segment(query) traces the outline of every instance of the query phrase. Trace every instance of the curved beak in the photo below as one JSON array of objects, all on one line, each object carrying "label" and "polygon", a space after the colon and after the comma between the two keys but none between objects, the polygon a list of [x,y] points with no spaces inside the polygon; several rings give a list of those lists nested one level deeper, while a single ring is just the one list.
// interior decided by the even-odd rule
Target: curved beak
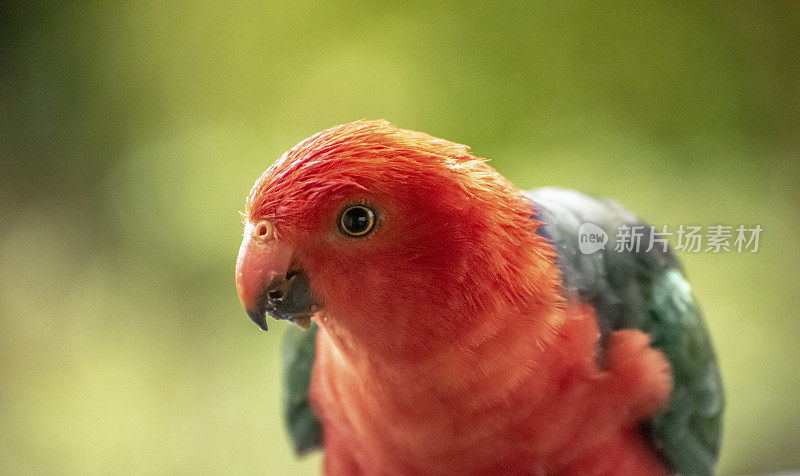
[{"label": "curved beak", "polygon": [[273,237],[269,223],[262,222],[255,225],[248,223],[245,228],[244,236],[239,252],[236,265],[236,286],[238,295],[249,317],[263,330],[267,330],[266,314],[268,313],[277,319],[287,319],[307,328],[314,310],[307,278],[301,271],[291,269],[293,252],[291,247]]}]

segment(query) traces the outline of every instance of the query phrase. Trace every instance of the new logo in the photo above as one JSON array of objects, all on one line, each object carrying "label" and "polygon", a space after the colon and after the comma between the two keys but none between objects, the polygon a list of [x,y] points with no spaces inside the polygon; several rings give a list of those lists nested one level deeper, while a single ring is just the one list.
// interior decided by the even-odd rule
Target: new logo
[{"label": "new logo", "polygon": [[591,254],[601,249],[604,249],[609,240],[607,233],[599,227],[591,223],[584,223],[580,226],[578,234],[580,251],[584,254]]}]

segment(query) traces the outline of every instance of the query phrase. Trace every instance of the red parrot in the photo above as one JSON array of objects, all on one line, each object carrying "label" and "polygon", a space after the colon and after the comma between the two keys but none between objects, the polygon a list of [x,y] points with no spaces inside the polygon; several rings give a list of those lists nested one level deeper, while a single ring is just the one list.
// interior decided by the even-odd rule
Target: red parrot
[{"label": "red parrot", "polygon": [[[322,446],[325,474],[622,474],[711,474],[718,454],[723,398],[716,358],[700,312],[673,252],[660,246],[615,250],[615,228],[643,223],[616,203],[557,188],[521,192],[465,146],[393,126],[384,121],[358,121],[319,132],[290,149],[257,180],[246,200],[244,237],[236,264],[236,290],[250,317],[266,331],[266,314],[310,328],[286,333],[284,370],[285,410],[290,433],[299,452]],[[587,222],[611,239],[595,252],[580,252],[579,229]]]}]

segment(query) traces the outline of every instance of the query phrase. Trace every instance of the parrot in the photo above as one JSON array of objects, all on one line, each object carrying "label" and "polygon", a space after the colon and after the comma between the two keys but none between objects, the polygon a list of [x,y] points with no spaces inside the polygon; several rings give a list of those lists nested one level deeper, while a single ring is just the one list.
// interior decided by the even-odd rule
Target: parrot
[{"label": "parrot", "polygon": [[[282,342],[283,415],[296,453],[323,449],[322,472],[329,475],[377,474],[428,475],[449,474],[612,475],[712,474],[718,458],[724,406],[723,386],[709,331],[681,264],[667,243],[646,246],[656,232],[616,202],[557,187],[522,191],[464,145],[395,126],[386,121],[359,120],[318,132],[289,149],[255,181],[241,213],[245,228],[234,271],[238,296],[251,320],[267,331],[267,316],[291,322]],[[620,227],[642,231],[642,247],[621,246]],[[587,250],[583,226],[592,229],[595,250]]]}]

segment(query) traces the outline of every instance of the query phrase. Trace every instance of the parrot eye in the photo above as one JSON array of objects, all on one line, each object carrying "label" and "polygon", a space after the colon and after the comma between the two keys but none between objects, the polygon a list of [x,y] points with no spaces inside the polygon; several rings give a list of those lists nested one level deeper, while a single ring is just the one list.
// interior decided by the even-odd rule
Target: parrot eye
[{"label": "parrot eye", "polygon": [[374,228],[375,222],[375,213],[369,208],[362,205],[352,205],[345,208],[342,212],[339,219],[339,228],[345,234],[352,237],[361,237],[366,235]]}]

